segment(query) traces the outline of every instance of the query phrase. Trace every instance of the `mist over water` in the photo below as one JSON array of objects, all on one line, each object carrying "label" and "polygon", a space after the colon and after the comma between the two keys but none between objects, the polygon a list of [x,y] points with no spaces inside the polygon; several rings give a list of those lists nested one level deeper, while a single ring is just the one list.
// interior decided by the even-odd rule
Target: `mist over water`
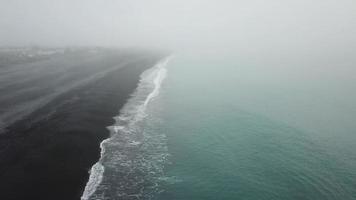
[{"label": "mist over water", "polygon": [[[97,163],[92,167],[89,181],[83,191],[82,199],[172,199],[177,200],[202,199],[287,199],[294,200],[355,199],[356,177],[356,122],[356,0],[276,0],[272,1],[256,0],[247,1],[237,0],[105,0],[65,0],[59,1],[37,0],[0,0],[0,46],[6,47],[4,52],[15,46],[83,47],[92,46],[155,50],[174,53],[175,59],[159,71],[156,66],[142,74],[141,81],[136,90],[115,118],[115,123],[109,127],[110,137],[101,143],[102,154]],[[12,82],[5,69],[0,77],[0,82]],[[33,71],[34,77],[46,76],[45,70]],[[78,58],[72,65],[85,66]],[[95,69],[100,71],[100,63],[94,63]],[[19,75],[26,76],[23,72],[14,71]],[[101,80],[110,80],[100,76]],[[8,87],[1,87],[6,92]]]},{"label": "mist over water", "polygon": [[259,66],[260,74],[276,72],[275,76],[286,72],[291,77],[317,79],[344,79],[351,82],[354,78],[356,58],[355,54],[356,44],[356,2],[351,0],[326,0],[306,1],[285,0],[265,1],[259,0],[245,1],[223,0],[172,0],[168,1],[162,0],[143,1],[137,0],[112,0],[104,1],[94,0],[89,2],[82,0],[73,1],[65,0],[58,2],[42,0],[0,0],[0,45],[11,46],[35,45],[46,46],[93,46],[136,47],[150,49],[159,49],[204,59],[220,60],[231,59],[254,66]]},{"label": "mist over water", "polygon": [[0,15],[1,34],[0,45],[94,45],[117,46],[134,46],[164,48],[175,50],[200,52],[204,51],[217,53],[261,57],[265,59],[271,55],[275,55],[273,59],[284,57],[289,57],[297,53],[307,56],[311,54],[318,55],[324,55],[328,52],[338,56],[352,54],[355,47],[355,2],[351,0],[302,1],[286,0],[265,1],[259,0],[245,1],[223,0],[219,1],[215,0],[173,0],[169,1],[159,0],[146,1],[134,0],[112,0],[104,1],[94,0],[89,2],[82,0],[73,1],[67,0],[60,1],[32,0],[25,1],[17,0],[1,0]]}]

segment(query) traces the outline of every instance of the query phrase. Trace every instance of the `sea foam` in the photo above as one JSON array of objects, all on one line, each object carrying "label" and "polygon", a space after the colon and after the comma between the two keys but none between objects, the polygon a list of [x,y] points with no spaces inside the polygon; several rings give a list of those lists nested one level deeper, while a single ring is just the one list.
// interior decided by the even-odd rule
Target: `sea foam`
[{"label": "sea foam", "polygon": [[[90,171],[90,176],[80,200],[98,199],[102,199],[113,194],[117,197],[123,197],[139,199],[145,195],[143,193],[144,187],[139,185],[149,186],[148,188],[158,184],[156,183],[144,183],[148,176],[152,177],[152,175],[161,173],[163,168],[163,164],[168,154],[164,143],[165,137],[161,135],[148,135],[144,133],[143,128],[140,122],[147,116],[146,111],[148,105],[159,93],[163,81],[168,71],[165,67],[171,58],[170,56],[161,61],[152,68],[143,73],[137,88],[127,103],[120,112],[119,116],[114,117],[116,123],[111,126],[107,127],[111,134],[111,136],[100,143],[101,155],[99,161],[93,165]],[[108,174],[106,178],[108,183],[103,184],[103,179],[105,179],[105,174],[108,169]],[[128,188],[130,190],[137,190],[127,192]],[[152,152],[145,155],[148,151]],[[109,180],[117,178],[117,180]]]}]

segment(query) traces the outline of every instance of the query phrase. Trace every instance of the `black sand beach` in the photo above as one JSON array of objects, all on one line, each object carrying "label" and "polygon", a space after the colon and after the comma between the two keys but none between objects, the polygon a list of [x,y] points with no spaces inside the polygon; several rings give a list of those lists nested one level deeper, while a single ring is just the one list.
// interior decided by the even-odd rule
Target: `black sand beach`
[{"label": "black sand beach", "polygon": [[23,60],[16,62],[4,61],[0,68],[0,127],[1,131],[0,138],[0,200],[79,200],[89,176],[88,172],[93,164],[99,159],[100,153],[99,143],[109,135],[105,127],[113,123],[112,117],[118,113],[136,87],[142,72],[151,67],[160,59],[162,55],[139,51],[129,51],[106,49],[85,49],[58,51],[50,55],[43,56],[38,59]]}]

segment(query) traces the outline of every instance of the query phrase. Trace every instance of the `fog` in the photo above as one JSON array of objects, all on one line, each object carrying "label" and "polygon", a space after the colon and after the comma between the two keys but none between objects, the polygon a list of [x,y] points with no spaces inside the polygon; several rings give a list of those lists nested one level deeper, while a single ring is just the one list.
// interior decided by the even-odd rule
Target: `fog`
[{"label": "fog", "polygon": [[348,54],[353,53],[356,46],[356,2],[352,0],[274,0],[270,1],[260,0],[251,0],[247,1],[237,0],[92,0],[63,0],[59,1],[49,0],[0,0],[0,45],[35,45],[58,46],[88,46],[92,45],[107,46],[140,46],[187,50],[202,50],[232,52],[239,52],[247,55],[264,54],[287,54],[295,52],[302,54]]}]

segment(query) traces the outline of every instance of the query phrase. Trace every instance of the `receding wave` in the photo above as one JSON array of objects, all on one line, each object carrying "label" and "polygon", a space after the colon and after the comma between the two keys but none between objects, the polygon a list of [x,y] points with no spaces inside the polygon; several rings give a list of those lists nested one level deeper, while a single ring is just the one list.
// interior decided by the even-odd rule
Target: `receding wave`
[{"label": "receding wave", "polygon": [[114,117],[116,122],[111,126],[107,127],[111,134],[111,136],[100,144],[101,150],[101,156],[99,161],[90,169],[90,176],[81,198],[82,200],[97,199],[151,199],[155,194],[159,192],[159,183],[163,174],[163,167],[168,157],[168,153],[165,140],[165,135],[150,132],[145,130],[145,123],[148,123],[144,120],[147,116],[146,109],[149,104],[159,93],[161,85],[167,73],[166,64],[170,61],[170,56],[160,62],[155,66],[142,74],[140,82],[135,92],[120,112],[119,116]]}]

